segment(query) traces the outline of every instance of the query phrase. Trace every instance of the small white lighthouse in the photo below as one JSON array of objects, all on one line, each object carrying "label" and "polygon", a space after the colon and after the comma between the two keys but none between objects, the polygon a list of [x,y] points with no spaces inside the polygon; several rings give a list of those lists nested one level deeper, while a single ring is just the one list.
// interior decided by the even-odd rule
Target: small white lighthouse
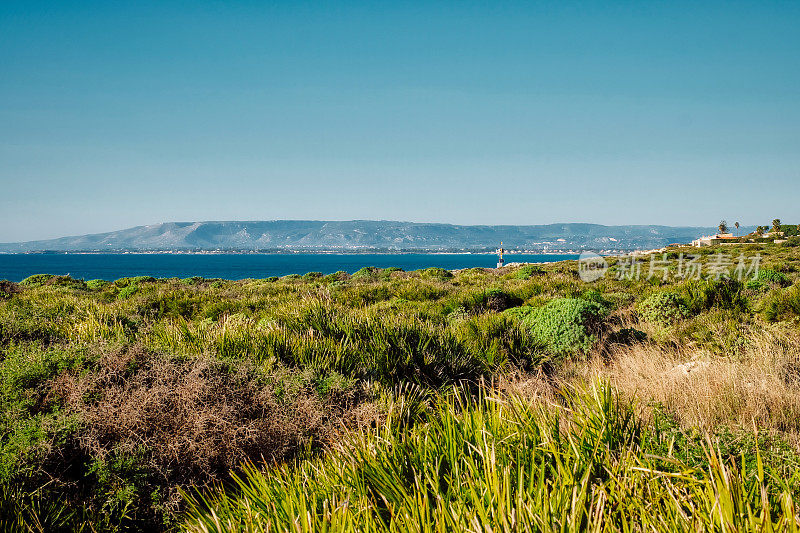
[{"label": "small white lighthouse", "polygon": [[504,265],[504,260],[503,258],[504,250],[502,241],[500,247],[497,251],[498,255],[498,259],[497,268],[502,268]]}]

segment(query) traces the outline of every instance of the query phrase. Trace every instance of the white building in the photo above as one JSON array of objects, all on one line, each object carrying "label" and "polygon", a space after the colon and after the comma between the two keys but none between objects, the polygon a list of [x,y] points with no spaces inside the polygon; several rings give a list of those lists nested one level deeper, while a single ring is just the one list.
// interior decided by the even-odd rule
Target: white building
[{"label": "white building", "polygon": [[729,240],[734,240],[739,238],[730,233],[723,233],[710,236],[704,236],[692,241],[692,246],[697,247],[710,246],[714,244],[719,244]]}]

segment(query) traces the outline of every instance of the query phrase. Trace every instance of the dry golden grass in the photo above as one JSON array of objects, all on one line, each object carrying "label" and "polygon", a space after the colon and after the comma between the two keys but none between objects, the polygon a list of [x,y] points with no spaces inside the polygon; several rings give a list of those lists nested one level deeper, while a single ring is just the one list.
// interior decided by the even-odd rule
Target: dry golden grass
[{"label": "dry golden grass", "polygon": [[785,328],[751,328],[742,335],[741,349],[735,354],[720,355],[695,347],[663,346],[647,343],[615,348],[610,359],[595,357],[590,364],[572,370],[586,380],[597,377],[608,379],[622,394],[639,398],[644,416],[648,406],[656,402],[672,413],[683,426],[712,430],[721,426],[751,428],[755,425],[762,431],[776,431],[782,433],[800,450],[800,334]]}]

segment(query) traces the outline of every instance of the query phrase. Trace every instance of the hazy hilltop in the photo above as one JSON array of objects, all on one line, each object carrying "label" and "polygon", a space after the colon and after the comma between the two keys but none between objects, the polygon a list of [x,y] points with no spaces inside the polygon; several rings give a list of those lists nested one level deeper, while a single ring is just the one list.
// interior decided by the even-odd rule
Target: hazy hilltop
[{"label": "hazy hilltop", "polygon": [[702,235],[714,233],[717,229],[709,227],[678,227],[651,225],[609,226],[580,223],[537,225],[460,225],[387,221],[319,221],[277,220],[264,221],[171,222],[137,227],[111,232],[18,243],[0,244],[0,252],[83,251],[200,251],[223,250],[227,251],[282,250],[312,251],[317,250],[384,250],[395,251],[414,250],[431,251],[480,250],[495,247],[502,241],[507,248],[522,248],[530,250],[656,248],[675,242],[685,243]]}]

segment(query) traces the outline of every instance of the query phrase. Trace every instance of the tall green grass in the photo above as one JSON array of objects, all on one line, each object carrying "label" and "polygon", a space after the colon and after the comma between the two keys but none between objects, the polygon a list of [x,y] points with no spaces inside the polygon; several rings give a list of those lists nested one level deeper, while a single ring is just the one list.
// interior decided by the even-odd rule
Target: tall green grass
[{"label": "tall green grass", "polygon": [[687,465],[669,453],[659,456],[653,451],[673,448],[636,419],[632,405],[619,400],[607,385],[597,383],[587,389],[565,392],[563,406],[534,403],[512,396],[484,395],[473,403],[458,395],[442,401],[414,427],[390,422],[372,433],[352,434],[322,458],[262,470],[251,464],[235,479],[235,488],[190,498],[190,510],[183,527],[192,532],[267,531],[408,531],[431,532],[456,531],[796,531],[798,524],[791,483],[770,472],[758,454],[754,466],[739,466],[746,462],[722,458],[709,439],[702,445],[705,461],[698,465]]},{"label": "tall green grass", "polygon": [[509,361],[526,362],[536,358],[537,345],[508,317],[496,315],[465,318],[457,324],[439,323],[406,317],[388,316],[368,310],[353,310],[317,301],[313,301],[292,312],[280,314],[276,318],[259,320],[240,314],[226,316],[215,322],[210,320],[196,322],[179,319],[159,323],[153,329],[148,342],[153,349],[179,354],[194,355],[209,353],[222,358],[248,358],[267,365],[283,364],[305,368],[332,370],[355,377],[383,382],[388,384],[409,381],[437,387],[464,380],[474,380],[502,369]]}]

